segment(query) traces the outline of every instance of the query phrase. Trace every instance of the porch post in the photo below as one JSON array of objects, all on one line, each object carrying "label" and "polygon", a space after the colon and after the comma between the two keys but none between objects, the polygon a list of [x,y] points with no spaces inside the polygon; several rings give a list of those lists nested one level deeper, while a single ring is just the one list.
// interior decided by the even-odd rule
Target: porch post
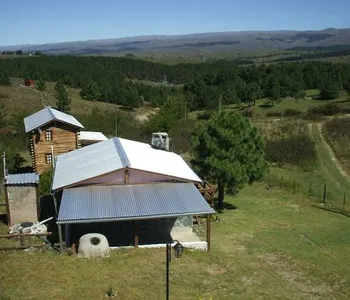
[{"label": "porch post", "polygon": [[65,224],[65,243],[67,248],[71,247],[70,246],[70,224]]},{"label": "porch post", "polygon": [[137,248],[138,248],[139,242],[139,223],[138,225],[137,221],[133,221],[134,231],[134,247]]},{"label": "porch post", "polygon": [[209,213],[207,216],[206,230],[207,229],[206,235],[207,247],[207,251],[210,252],[211,240],[211,216]]},{"label": "porch post", "polygon": [[63,246],[62,231],[61,224],[58,224],[58,232],[59,238],[60,248],[60,252],[63,253]]}]

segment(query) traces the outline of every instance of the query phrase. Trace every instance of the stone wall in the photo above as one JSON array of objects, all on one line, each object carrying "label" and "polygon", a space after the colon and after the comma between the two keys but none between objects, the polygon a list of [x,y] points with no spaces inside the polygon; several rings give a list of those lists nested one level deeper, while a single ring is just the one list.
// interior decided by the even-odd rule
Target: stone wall
[{"label": "stone wall", "polygon": [[38,221],[37,197],[36,186],[32,185],[33,186],[21,186],[17,185],[15,186],[7,186],[7,192],[9,205],[10,219],[10,225],[27,221]]}]

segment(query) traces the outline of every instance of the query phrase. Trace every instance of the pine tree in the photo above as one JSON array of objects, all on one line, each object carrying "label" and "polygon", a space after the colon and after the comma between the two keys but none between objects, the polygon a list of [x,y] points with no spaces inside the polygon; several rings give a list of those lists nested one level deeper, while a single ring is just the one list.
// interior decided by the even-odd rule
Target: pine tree
[{"label": "pine tree", "polygon": [[101,96],[101,92],[98,84],[94,81],[90,81],[87,86],[84,87],[80,93],[80,96],[83,98],[81,99],[92,100],[99,100]]},{"label": "pine tree", "polygon": [[223,111],[220,115],[214,114],[207,123],[201,122],[197,123],[191,137],[191,153],[193,157],[192,164],[193,166],[203,178],[217,183],[218,189],[219,208],[223,206],[225,187],[232,192],[236,192],[246,184],[250,184],[262,178],[268,168],[267,164],[264,157],[264,146],[263,141],[255,127],[251,124],[249,120],[237,112]]},{"label": "pine tree", "polygon": [[63,83],[60,81],[58,81],[55,86],[55,98],[57,99],[56,103],[57,109],[61,111],[66,113],[70,111],[70,107],[69,106],[71,102],[71,99],[69,99],[68,94],[65,88]]},{"label": "pine tree", "polygon": [[36,81],[36,86],[37,90],[41,91],[45,91],[46,90],[46,86],[45,82],[41,79],[40,79]]}]

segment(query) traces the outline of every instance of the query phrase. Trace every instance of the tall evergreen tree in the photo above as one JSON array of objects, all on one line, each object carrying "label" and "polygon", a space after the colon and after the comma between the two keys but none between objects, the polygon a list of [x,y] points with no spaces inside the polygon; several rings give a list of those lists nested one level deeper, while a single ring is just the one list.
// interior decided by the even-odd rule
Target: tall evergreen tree
[{"label": "tall evergreen tree", "polygon": [[40,78],[40,79],[36,81],[36,86],[37,90],[42,91],[44,91],[46,89],[46,85],[44,81]]},{"label": "tall evergreen tree", "polygon": [[248,119],[238,113],[234,112],[223,111],[220,115],[214,114],[207,123],[201,122],[197,123],[191,137],[191,152],[193,156],[192,164],[199,174],[204,178],[217,183],[218,187],[218,194],[219,206],[222,207],[224,199],[224,192],[227,187],[231,192],[236,192],[246,184],[250,184],[259,179],[264,175],[268,167],[264,157],[264,146],[263,141],[257,130]]},{"label": "tall evergreen tree", "polygon": [[8,75],[0,70],[0,86],[9,86],[10,84],[10,80]]},{"label": "tall evergreen tree", "polygon": [[71,102],[71,99],[69,99],[68,94],[62,81],[58,81],[55,86],[55,98],[57,99],[56,103],[57,109],[61,111],[66,113],[70,111],[70,107],[69,106]]},{"label": "tall evergreen tree", "polygon": [[81,95],[82,99],[91,100],[99,100],[101,96],[101,92],[99,87],[97,83],[94,81],[90,81],[87,86],[84,87],[80,93],[80,97]]}]

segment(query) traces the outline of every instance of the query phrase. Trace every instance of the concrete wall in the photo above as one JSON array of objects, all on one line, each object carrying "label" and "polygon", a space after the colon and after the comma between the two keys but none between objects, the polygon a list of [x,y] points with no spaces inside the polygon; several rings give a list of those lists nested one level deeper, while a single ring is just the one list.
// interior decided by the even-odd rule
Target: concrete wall
[{"label": "concrete wall", "polygon": [[7,186],[7,194],[8,204],[10,216],[10,225],[12,225],[26,221],[38,221],[38,216],[37,195],[36,186]]}]

